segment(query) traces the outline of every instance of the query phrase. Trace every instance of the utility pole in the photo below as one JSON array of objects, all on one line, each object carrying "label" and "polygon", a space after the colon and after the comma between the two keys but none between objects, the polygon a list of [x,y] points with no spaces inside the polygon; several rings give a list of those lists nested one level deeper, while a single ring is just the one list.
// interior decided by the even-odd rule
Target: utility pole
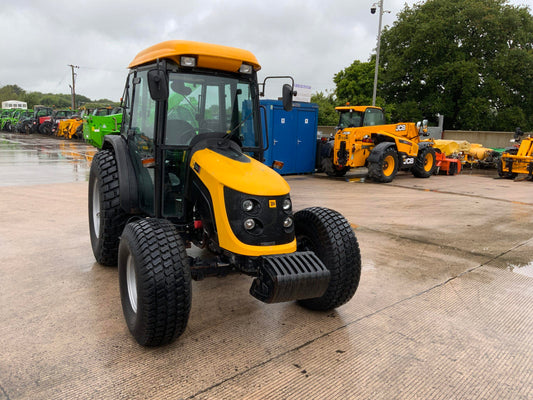
[{"label": "utility pole", "polygon": [[75,67],[77,69],[81,68],[79,66],[75,66],[75,65],[70,64],[67,66],[71,67],[72,79],[72,85],[69,85],[71,89],[72,103],[72,110],[74,110],[76,109],[75,88],[75,77],[76,75],[74,71]]},{"label": "utility pole", "polygon": [[[374,78],[373,93],[372,106],[375,106],[376,100],[377,85],[378,75],[379,60],[380,52],[381,30],[382,26],[382,17],[384,12],[383,8],[383,0],[379,0],[379,3],[374,3],[371,9],[371,14],[374,14],[376,11],[376,6],[379,7],[379,22],[378,26],[377,45],[376,56],[375,71]],[[389,12],[391,11],[384,11]]]}]

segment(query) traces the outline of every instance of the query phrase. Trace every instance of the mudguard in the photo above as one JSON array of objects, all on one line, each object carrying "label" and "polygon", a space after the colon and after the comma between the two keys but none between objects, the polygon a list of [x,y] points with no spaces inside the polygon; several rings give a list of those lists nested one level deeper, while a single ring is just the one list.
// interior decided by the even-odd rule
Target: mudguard
[{"label": "mudguard", "polygon": [[429,147],[434,143],[430,142],[420,142],[418,143],[419,151],[427,147]]},{"label": "mudguard", "polygon": [[393,147],[395,148],[395,143],[389,142],[382,142],[375,146],[371,152],[367,160],[368,163],[377,162],[379,162],[381,154],[383,154],[388,148]]},{"label": "mudguard", "polygon": [[126,141],[122,135],[105,135],[102,149],[112,149],[114,152],[118,170],[120,197],[120,204],[122,209],[129,214],[133,214],[139,211],[138,191],[137,182],[134,168],[131,160]]}]

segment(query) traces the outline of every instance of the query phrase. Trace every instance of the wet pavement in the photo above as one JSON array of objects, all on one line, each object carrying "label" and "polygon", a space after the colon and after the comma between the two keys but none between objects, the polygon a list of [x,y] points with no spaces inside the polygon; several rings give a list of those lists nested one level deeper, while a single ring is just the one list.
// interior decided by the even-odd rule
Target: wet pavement
[{"label": "wet pavement", "polygon": [[76,182],[88,180],[89,169],[92,158],[96,151],[94,147],[82,142],[70,140],[63,140],[47,136],[0,133],[0,186],[28,185],[50,183]]},{"label": "wet pavement", "polygon": [[330,313],[309,312],[293,303],[266,305],[248,295],[251,278],[239,275],[193,282],[193,304],[187,330],[177,341],[163,348],[147,349],[138,345],[130,335],[122,316],[116,270],[95,263],[90,246],[87,216],[87,175],[92,146],[47,137],[0,134],[0,400],[27,399],[392,399],[533,399],[533,182],[495,179],[496,171],[417,179],[402,173],[390,184],[360,183],[314,175],[288,177],[295,209],[318,205],[340,210],[354,227],[362,252],[363,269],[359,290],[349,303]]}]

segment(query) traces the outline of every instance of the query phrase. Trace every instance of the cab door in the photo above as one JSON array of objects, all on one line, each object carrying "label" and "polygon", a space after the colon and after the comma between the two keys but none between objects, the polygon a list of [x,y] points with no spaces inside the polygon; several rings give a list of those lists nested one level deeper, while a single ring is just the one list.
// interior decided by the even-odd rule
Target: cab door
[{"label": "cab door", "polygon": [[155,101],[151,98],[148,85],[147,70],[135,70],[130,73],[124,97],[124,109],[122,129],[127,140],[130,157],[136,174],[140,210],[149,215],[154,215],[155,160],[154,144],[155,140]]}]

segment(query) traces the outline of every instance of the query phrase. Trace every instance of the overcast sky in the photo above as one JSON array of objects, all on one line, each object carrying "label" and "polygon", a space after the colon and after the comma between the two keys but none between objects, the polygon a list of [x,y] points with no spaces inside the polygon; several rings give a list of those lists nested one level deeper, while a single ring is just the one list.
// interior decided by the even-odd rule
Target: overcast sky
[{"label": "overcast sky", "polygon": [[[112,0],[20,0],[8,2],[4,0],[0,6],[0,25],[3,29],[0,44],[0,86],[15,84],[30,92],[70,93],[71,75],[69,64],[77,65],[76,91],[94,100],[104,98],[118,101],[122,94],[128,64],[139,51],[153,44],[166,40],[179,39],[200,41],[243,48],[255,54],[262,67],[259,78],[269,75],[292,75],[297,83],[311,86],[314,92],[334,89],[333,76],[356,60],[367,61],[375,50],[378,26],[378,13],[373,15],[369,12],[374,0],[161,0],[135,1]],[[384,8],[383,25],[392,25],[405,4],[412,6],[417,0],[384,0]],[[533,10],[533,0],[512,0],[511,4],[528,6]]]}]

